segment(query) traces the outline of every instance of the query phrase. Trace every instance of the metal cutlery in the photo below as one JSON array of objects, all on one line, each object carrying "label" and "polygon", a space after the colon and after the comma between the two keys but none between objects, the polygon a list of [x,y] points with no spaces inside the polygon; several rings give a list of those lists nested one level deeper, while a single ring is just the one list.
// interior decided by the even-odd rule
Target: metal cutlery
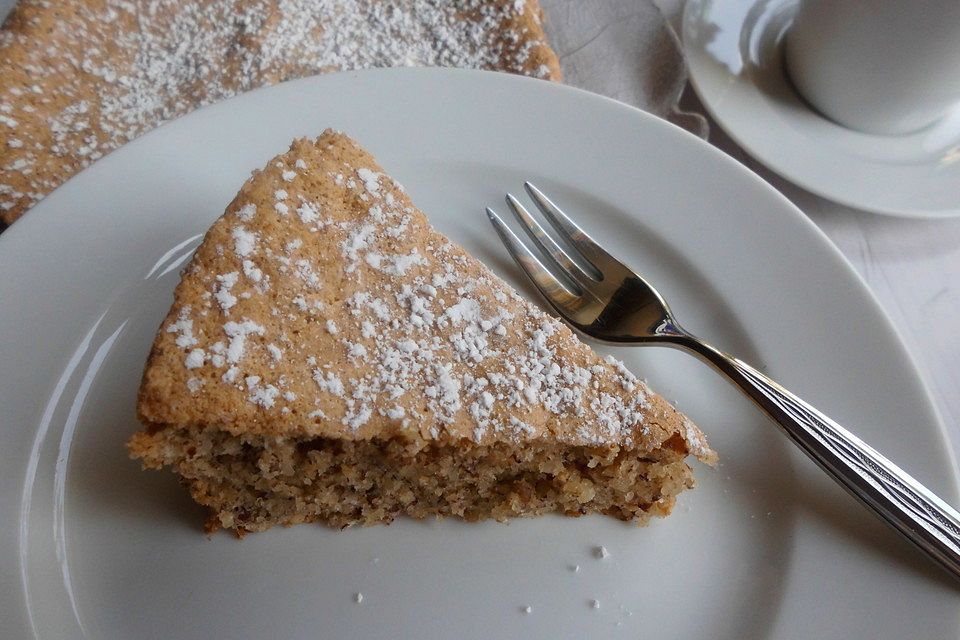
[{"label": "metal cutlery", "polygon": [[510,229],[489,206],[486,213],[510,254],[560,316],[577,330],[600,341],[623,344],[671,346],[691,353],[708,363],[738,387],[785,432],[787,436],[834,479],[956,577],[960,578],[960,514],[911,476],[845,428],[749,364],[723,352],[684,330],[673,316],[665,300],[653,286],[605,250],[534,185],[526,181],[525,189],[545,220],[549,222],[566,248],[556,241],[518,199],[508,193],[505,200],[534,245],[533,249]]}]

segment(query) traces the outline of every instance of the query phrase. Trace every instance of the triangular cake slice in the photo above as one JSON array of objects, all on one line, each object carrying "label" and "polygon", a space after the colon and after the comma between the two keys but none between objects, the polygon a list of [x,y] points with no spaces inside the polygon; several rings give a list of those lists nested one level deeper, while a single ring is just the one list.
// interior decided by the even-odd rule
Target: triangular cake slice
[{"label": "triangular cake slice", "polygon": [[319,522],[334,526],[389,522],[402,513],[416,518],[451,515],[473,520],[560,512],[571,516],[597,512],[637,522],[670,512],[678,493],[694,484],[687,454],[712,462],[714,456],[697,427],[616,361],[599,357],[559,321],[524,299],[476,259],[433,229],[399,184],[386,175],[370,155],[344,134],[328,131],[315,140],[299,140],[250,179],[206,235],[176,290],[174,303],[156,336],[139,391],[138,414],[146,429],[130,438],[128,451],[148,468],[172,467],[199,503],[213,510],[207,529],[227,528],[241,535],[280,524]]}]

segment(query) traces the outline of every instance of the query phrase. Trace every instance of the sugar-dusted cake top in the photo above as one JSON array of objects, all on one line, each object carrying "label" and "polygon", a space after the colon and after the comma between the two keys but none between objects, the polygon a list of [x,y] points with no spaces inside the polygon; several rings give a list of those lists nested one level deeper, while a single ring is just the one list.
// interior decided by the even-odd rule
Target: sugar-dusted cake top
[{"label": "sugar-dusted cake top", "polygon": [[320,73],[376,67],[416,66],[491,69],[556,80],[561,76],[558,59],[548,44],[541,21],[541,9],[537,0],[153,0],[146,2],[87,0],[18,0],[0,29],[0,220],[10,223],[72,175],[128,141],[173,118],[249,90]]},{"label": "sugar-dusted cake top", "polygon": [[299,140],[250,179],[206,235],[175,292],[175,302],[159,331],[142,382],[138,409],[143,420],[154,425],[216,425],[230,431],[355,439],[400,435],[425,441],[468,439],[479,443],[553,437],[569,444],[620,444],[653,450],[678,433],[671,443],[704,457],[712,455],[696,427],[615,360],[601,358],[560,322],[525,300],[475,258],[434,230],[398,184],[383,172],[371,156],[344,134],[328,131],[314,141]]}]

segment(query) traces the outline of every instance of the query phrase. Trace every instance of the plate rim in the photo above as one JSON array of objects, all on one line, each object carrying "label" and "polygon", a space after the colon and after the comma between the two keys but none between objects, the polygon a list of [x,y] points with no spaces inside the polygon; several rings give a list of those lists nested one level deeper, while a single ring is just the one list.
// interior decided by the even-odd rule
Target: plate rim
[{"label": "plate rim", "polygon": [[[690,138],[702,150],[721,162],[732,163],[736,171],[783,204],[783,211],[789,210],[795,222],[799,222],[842,267],[873,306],[874,315],[894,340],[893,346],[911,369],[905,373],[916,382],[925,406],[937,428],[934,432],[941,442],[947,444],[946,450],[951,490],[956,494],[960,485],[960,470],[943,421],[929,388],[912,354],[908,349],[899,329],[892,321],[864,280],[847,259],[822,231],[789,200],[739,161],[679,127],[636,108],[610,98],[567,86],[495,72],[455,69],[371,69],[319,76],[290,81],[280,86],[296,83],[322,83],[331,77],[372,77],[378,74],[423,74],[441,77],[445,75],[475,76],[485,81],[529,84],[538,83],[548,91],[558,91],[579,94],[579,99],[598,102],[613,108],[629,111],[636,117],[648,122],[647,126],[665,127]],[[29,248],[37,248],[45,227],[56,223],[58,196],[38,204],[27,218],[22,220],[0,235],[0,271],[6,272],[17,251],[7,250],[13,246],[22,247],[25,242],[36,243]],[[8,604],[23,605],[22,581],[18,579],[0,587],[0,610],[5,611]],[[21,498],[19,483],[16,492],[6,491],[0,495],[0,507],[20,507]],[[20,556],[16,547],[8,550],[0,537],[0,547],[4,552],[0,567],[15,559],[14,565],[19,565]],[[150,136],[160,136],[167,126],[188,117],[188,115],[163,125],[126,145],[124,149],[141,143]],[[16,284],[11,284],[11,279],[0,280],[0,297],[17,292]],[[247,93],[230,100],[204,107],[197,112],[229,107],[229,103],[246,99]],[[0,333],[19,332],[20,328],[9,329],[9,323],[2,322],[5,313],[0,306]],[[10,586],[18,595],[13,602],[7,602],[7,590]],[[90,168],[67,181],[85,180]],[[266,87],[249,93],[270,92],[274,87]],[[19,570],[4,575],[21,575]],[[113,157],[123,149],[107,157]],[[102,161],[90,166],[102,165]],[[12,616],[11,621],[20,619]]]}]

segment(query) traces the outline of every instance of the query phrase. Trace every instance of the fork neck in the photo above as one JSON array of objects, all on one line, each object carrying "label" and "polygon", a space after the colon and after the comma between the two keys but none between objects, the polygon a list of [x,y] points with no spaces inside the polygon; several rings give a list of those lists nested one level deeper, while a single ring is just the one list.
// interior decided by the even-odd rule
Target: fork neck
[{"label": "fork neck", "polygon": [[694,355],[736,382],[740,374],[740,368],[744,363],[735,357],[728,354],[708,343],[685,331],[674,323],[671,327],[666,329],[662,335],[666,344],[685,351]]}]

